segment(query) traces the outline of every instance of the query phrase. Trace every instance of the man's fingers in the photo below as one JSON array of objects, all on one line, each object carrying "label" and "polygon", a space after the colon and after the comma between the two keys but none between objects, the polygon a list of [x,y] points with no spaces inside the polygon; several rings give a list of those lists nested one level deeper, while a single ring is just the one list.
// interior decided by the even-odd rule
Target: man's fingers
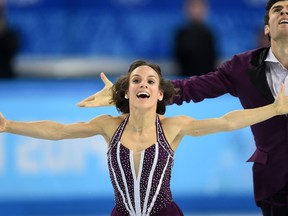
[{"label": "man's fingers", "polygon": [[77,106],[83,107],[87,106],[85,105],[91,101],[93,102],[95,97],[94,96],[93,94],[92,96],[90,96],[81,101],[77,103]]},{"label": "man's fingers", "polygon": [[88,98],[84,99],[84,101],[89,102],[89,101],[93,101],[95,98],[95,96],[93,95],[89,96]]},{"label": "man's fingers", "polygon": [[82,107],[91,107],[102,106],[106,106],[110,104],[112,105],[112,103],[109,103],[108,100],[110,97],[110,87],[113,86],[113,83],[108,79],[104,73],[105,72],[101,72],[100,75],[100,77],[105,85],[105,87],[98,92],[92,95],[77,103],[77,106]]},{"label": "man's fingers", "polygon": [[112,85],[112,82],[108,79],[104,73],[105,72],[101,72],[100,76],[102,80],[105,84],[106,85]]},{"label": "man's fingers", "polygon": [[285,85],[286,84],[282,83],[280,91],[281,95],[284,95],[285,91]]},{"label": "man's fingers", "polygon": [[77,103],[77,106],[82,107],[96,107],[99,106],[97,107],[104,106],[108,106],[105,104],[100,103],[102,102],[95,103],[95,101],[91,101],[93,102],[81,102]]},{"label": "man's fingers", "polygon": [[77,106],[82,107],[90,107],[93,105],[88,103],[88,102],[83,103],[85,102],[79,102],[77,105]]},{"label": "man's fingers", "polygon": [[79,102],[78,101],[77,106],[81,107],[85,107],[84,106],[83,102]]}]

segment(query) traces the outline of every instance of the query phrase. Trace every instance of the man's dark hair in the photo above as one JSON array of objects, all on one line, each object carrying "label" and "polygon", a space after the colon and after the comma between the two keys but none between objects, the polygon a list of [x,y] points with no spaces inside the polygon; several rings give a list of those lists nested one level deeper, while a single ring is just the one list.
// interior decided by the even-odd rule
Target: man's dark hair
[{"label": "man's dark hair", "polygon": [[268,0],[266,6],[265,14],[264,19],[264,24],[267,25],[268,25],[269,19],[269,12],[272,6],[276,3],[280,1],[286,1],[284,0]]},{"label": "man's dark hair", "polygon": [[178,94],[176,90],[172,84],[171,81],[165,80],[163,78],[161,70],[159,66],[155,64],[140,60],[136,60],[131,64],[127,74],[124,75],[119,78],[115,83],[112,88],[112,100],[116,106],[117,110],[122,113],[125,114],[130,112],[129,107],[129,100],[125,99],[125,94],[128,90],[129,86],[129,81],[131,73],[137,68],[141,66],[148,66],[150,67],[158,74],[159,78],[159,89],[163,91],[163,99],[162,101],[158,101],[156,113],[160,114],[164,114],[166,110],[166,104],[170,104],[174,96]]}]

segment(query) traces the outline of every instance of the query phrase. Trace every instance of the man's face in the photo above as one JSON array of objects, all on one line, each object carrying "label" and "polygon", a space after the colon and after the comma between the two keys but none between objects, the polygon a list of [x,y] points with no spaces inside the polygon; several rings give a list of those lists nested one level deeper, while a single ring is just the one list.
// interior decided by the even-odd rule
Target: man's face
[{"label": "man's face", "polygon": [[270,35],[272,41],[284,40],[288,40],[288,1],[277,1],[271,8],[269,12],[269,17],[270,17],[268,25],[265,25],[265,35]]}]

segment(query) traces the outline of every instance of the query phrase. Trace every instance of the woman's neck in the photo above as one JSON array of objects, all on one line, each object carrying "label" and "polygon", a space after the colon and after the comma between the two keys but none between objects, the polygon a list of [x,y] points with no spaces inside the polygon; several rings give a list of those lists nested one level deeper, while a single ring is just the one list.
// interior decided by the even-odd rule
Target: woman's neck
[{"label": "woman's neck", "polygon": [[154,113],[148,112],[131,112],[129,117],[128,124],[131,130],[135,132],[141,132],[145,130],[155,126],[156,115],[157,115],[155,111]]}]

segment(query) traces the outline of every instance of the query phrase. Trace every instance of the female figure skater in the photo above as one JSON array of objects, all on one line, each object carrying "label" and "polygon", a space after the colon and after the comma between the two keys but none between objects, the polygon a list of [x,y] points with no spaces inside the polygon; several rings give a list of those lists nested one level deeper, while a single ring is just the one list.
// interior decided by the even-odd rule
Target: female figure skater
[{"label": "female figure skater", "polygon": [[88,122],[81,122],[70,124],[63,124],[51,121],[19,122],[5,119],[0,112],[0,132],[4,132],[48,140],[57,140],[88,137],[98,135],[102,135],[108,143],[108,150],[107,154],[109,171],[115,195],[115,206],[111,213],[112,216],[124,216],[128,215],[141,216],[151,215],[164,216],[179,216],[183,214],[173,199],[170,187],[171,172],[174,158],[174,153],[184,135],[195,136],[205,135],[223,131],[229,131],[238,129],[261,122],[275,116],[288,113],[288,96],[284,96],[284,85],[274,103],[260,108],[233,111],[221,117],[202,120],[196,120],[187,116],[164,117],[165,106],[177,93],[170,82],[163,79],[159,66],[143,61],[135,61],[131,65],[127,74],[119,78],[113,86],[112,100],[116,107],[122,114],[118,116],[102,115],[94,118]]}]

